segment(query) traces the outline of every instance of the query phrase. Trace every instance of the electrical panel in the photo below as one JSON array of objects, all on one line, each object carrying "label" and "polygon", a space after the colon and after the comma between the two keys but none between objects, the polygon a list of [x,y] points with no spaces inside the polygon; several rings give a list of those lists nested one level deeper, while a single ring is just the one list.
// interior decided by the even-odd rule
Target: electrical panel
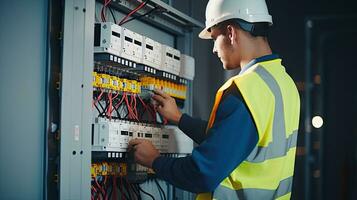
[{"label": "electrical panel", "polygon": [[95,23],[94,62],[94,70],[92,74],[93,94],[92,108],[93,112],[92,137],[92,175],[97,182],[98,177],[109,176],[116,176],[128,178],[129,182],[138,183],[145,181],[153,171],[134,163],[132,156],[128,148],[128,143],[131,139],[140,138],[150,140],[163,156],[178,157],[190,154],[193,148],[193,141],[180,131],[177,126],[169,125],[167,120],[157,112],[155,104],[151,99],[154,89],[161,90],[173,97],[181,108],[185,106],[187,96],[189,80],[193,80],[192,69],[194,65],[191,59],[186,59],[186,55],[181,55],[180,51],[171,47],[160,43],[150,38],[110,22]]}]

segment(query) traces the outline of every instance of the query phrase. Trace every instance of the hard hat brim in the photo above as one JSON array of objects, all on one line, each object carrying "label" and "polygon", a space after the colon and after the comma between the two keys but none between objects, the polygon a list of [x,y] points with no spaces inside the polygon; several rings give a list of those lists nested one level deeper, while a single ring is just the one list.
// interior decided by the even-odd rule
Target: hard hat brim
[{"label": "hard hat brim", "polygon": [[212,39],[211,34],[208,30],[210,27],[207,27],[201,31],[198,36],[200,37],[198,38],[205,39]]}]

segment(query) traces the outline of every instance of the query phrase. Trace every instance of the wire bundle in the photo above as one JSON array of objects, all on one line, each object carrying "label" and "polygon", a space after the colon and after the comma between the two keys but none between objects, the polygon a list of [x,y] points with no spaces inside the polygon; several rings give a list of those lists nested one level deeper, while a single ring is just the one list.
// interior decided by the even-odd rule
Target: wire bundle
[{"label": "wire bundle", "polygon": [[[95,108],[98,114],[97,117],[100,117],[110,119],[114,119],[127,120],[137,122],[146,122],[155,124],[159,123],[157,119],[158,113],[154,105],[150,103],[150,99],[143,99],[139,94],[135,94],[127,92],[115,92],[110,90],[108,91],[101,89],[97,91],[94,91],[93,98],[92,107]],[[166,125],[168,121],[164,118],[162,118],[160,123]]]},{"label": "wire bundle", "polygon": [[[115,24],[122,25],[131,21],[137,19],[141,18],[150,14],[159,8],[156,6],[147,12],[141,15],[137,16],[133,16],[134,14],[147,5],[150,1],[151,0],[142,1],[136,8],[131,11],[118,23],[117,22],[116,18],[113,11],[109,5],[112,1],[113,0],[104,0],[103,3],[103,5],[100,13],[102,22],[106,22],[107,20],[106,14],[107,12],[107,8],[108,8],[112,16],[113,20]],[[131,17],[133,18],[130,18]]]},{"label": "wire bundle", "polygon": [[[92,178],[91,191],[91,200],[115,200],[119,199],[124,200],[141,200],[141,194],[147,195],[149,197],[153,200],[155,200],[154,195],[142,189],[142,187],[137,183],[130,183],[126,177],[118,176],[98,176]],[[161,200],[166,200],[166,196],[164,191],[156,179],[153,179],[158,189]]]}]

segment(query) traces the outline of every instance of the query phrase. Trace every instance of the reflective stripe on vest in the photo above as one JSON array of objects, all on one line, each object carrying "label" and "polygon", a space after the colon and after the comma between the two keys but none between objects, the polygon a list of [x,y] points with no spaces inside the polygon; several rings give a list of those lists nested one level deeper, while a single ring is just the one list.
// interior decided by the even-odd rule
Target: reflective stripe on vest
[{"label": "reflective stripe on vest", "polygon": [[257,199],[265,199],[263,200],[275,199],[283,196],[291,192],[292,186],[293,177],[289,177],[289,178],[282,180],[279,184],[278,188],[275,190],[261,189],[249,188],[238,190],[233,190],[223,186],[219,185],[215,191],[214,194],[214,199],[232,200]]},{"label": "reflective stripe on vest", "polygon": [[255,71],[264,81],[268,86],[273,94],[275,99],[275,106],[273,126],[272,134],[273,138],[271,143],[269,143],[267,147],[262,147],[256,146],[247,158],[246,161],[251,162],[262,162],[268,159],[271,159],[283,156],[285,156],[289,149],[296,146],[297,136],[297,130],[294,131],[293,134],[289,134],[289,136],[286,140],[286,134],[285,123],[283,102],[283,98],[278,84],[274,78],[267,70],[260,66],[258,66]]}]

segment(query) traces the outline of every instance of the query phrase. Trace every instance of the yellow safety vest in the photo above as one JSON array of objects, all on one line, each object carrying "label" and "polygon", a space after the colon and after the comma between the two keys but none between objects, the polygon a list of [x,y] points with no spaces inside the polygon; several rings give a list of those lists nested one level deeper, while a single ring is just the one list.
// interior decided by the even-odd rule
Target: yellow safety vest
[{"label": "yellow safety vest", "polygon": [[217,92],[215,102],[208,124],[208,129],[211,128],[214,122],[217,109],[224,91],[230,87],[233,83],[238,87],[251,113],[257,128],[259,139],[257,145],[246,159],[232,171],[230,175],[223,180],[213,193],[204,193],[196,195],[198,200],[207,199],[225,199],[229,200],[242,199],[264,200],[273,199],[290,199],[293,179],[296,147],[300,108],[300,98],[296,86],[281,64],[281,59],[275,59],[255,64],[245,71],[227,81]]}]

